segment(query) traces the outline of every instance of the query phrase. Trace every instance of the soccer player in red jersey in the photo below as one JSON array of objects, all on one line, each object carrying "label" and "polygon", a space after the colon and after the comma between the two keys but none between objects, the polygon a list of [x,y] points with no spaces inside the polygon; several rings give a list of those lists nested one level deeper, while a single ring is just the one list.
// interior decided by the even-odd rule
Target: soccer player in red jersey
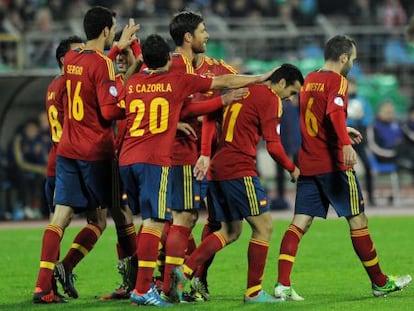
[{"label": "soccer player in red jersey", "polygon": [[53,214],[55,208],[53,200],[55,188],[56,166],[56,150],[62,134],[64,114],[63,115],[64,105],[66,102],[66,89],[65,80],[63,74],[63,59],[66,53],[70,50],[83,46],[84,42],[79,36],[73,36],[61,41],[56,49],[56,59],[61,70],[61,73],[52,80],[47,89],[46,104],[46,110],[48,118],[52,144],[49,153],[47,167],[47,179],[45,185],[45,195],[50,212]]},{"label": "soccer player in red jersey", "polygon": [[127,120],[128,125],[120,155],[120,171],[122,179],[127,191],[129,206],[134,211],[139,207],[143,221],[141,230],[137,237],[138,274],[135,288],[131,295],[131,300],[137,304],[144,305],[169,306],[168,302],[163,301],[153,286],[153,274],[158,254],[158,246],[165,221],[170,219],[171,193],[169,178],[169,168],[172,162],[171,153],[178,122],[180,115],[203,114],[219,109],[225,104],[244,95],[244,91],[230,97],[225,97],[230,99],[223,102],[225,95],[217,98],[207,104],[197,103],[189,104],[182,110],[184,100],[191,94],[219,88],[235,88],[266,80],[271,73],[256,76],[226,75],[212,78],[191,74],[169,71],[172,62],[168,44],[163,38],[157,35],[151,35],[144,42],[142,46],[143,59],[148,68],[143,71],[133,75],[128,81],[125,88],[125,97]]},{"label": "soccer player in red jersey", "polygon": [[[114,154],[114,140],[111,120],[124,117],[125,111],[118,107],[118,94],[115,84],[115,75],[112,62],[103,53],[104,48],[111,46],[115,35],[116,21],[114,13],[103,7],[92,7],[84,16],[84,27],[87,40],[85,47],[69,51],[64,57],[64,76],[66,88],[67,103],[64,107],[64,118],[63,131],[57,152],[55,198],[55,212],[44,233],[39,273],[34,295],[38,302],[55,303],[55,296],[50,283],[53,272],[62,284],[66,293],[76,299],[78,294],[73,285],[72,269],[81,259],[91,251],[106,226],[106,209],[112,205],[112,170],[111,166]],[[60,243],[65,229],[75,212],[86,212],[88,223],[75,239],[69,252],[62,263],[56,264],[56,260],[60,247]]]},{"label": "soccer player in red jersey", "polygon": [[[83,40],[77,36],[73,36],[61,41],[56,49],[56,59],[61,70],[60,74],[52,80],[48,87],[46,95],[46,110],[48,118],[52,144],[49,153],[47,165],[47,177],[45,185],[45,195],[51,216],[52,218],[55,208],[53,200],[55,189],[56,167],[56,150],[62,134],[63,124],[63,115],[64,105],[66,101],[66,89],[65,80],[63,76],[63,59],[66,53],[70,50],[79,47],[83,45]],[[53,302],[64,302],[64,297],[58,293],[56,281],[52,273],[50,276],[50,280],[42,280],[43,283],[38,283],[39,287],[51,287],[53,294],[52,296],[44,296],[43,294],[35,293],[33,297],[33,303],[43,303],[45,299],[48,300],[53,298]],[[42,254],[41,260],[47,260]],[[59,251],[56,258],[58,260]]]},{"label": "soccer player in red jersey", "polygon": [[401,289],[411,283],[411,276],[407,275],[397,278],[390,278],[382,272],[375,247],[368,230],[368,221],[364,211],[364,201],[358,180],[353,169],[357,158],[352,145],[353,139],[357,144],[361,139],[360,133],[353,129],[346,127],[346,114],[348,102],[347,94],[348,88],[346,77],[357,56],[355,41],[347,36],[337,35],[332,38],[326,43],[324,51],[325,63],[322,68],[309,74],[306,78],[300,94],[300,123],[302,142],[299,154],[299,167],[302,175],[298,178],[295,208],[295,213],[292,222],[285,233],[281,243],[278,266],[278,279],[275,288],[275,296],[289,300],[304,300],[291,287],[290,276],[300,240],[310,227],[314,217],[326,218],[329,205],[333,207],[338,215],[346,218],[350,228],[350,235],[354,249],[366,271],[372,284],[372,292],[374,296],[382,296]]},{"label": "soccer player in red jersey", "polygon": [[[114,163],[113,181],[114,185],[114,193],[120,193],[113,200],[115,206],[111,207],[110,212],[115,224],[118,239],[117,244],[118,263],[117,268],[122,277],[122,282],[118,288],[109,294],[101,297],[101,300],[116,299],[130,299],[130,293],[135,286],[136,276],[136,233],[131,210],[128,206],[127,196],[120,182],[119,169],[117,159]],[[132,73],[141,63],[141,48],[135,35],[134,24],[133,20],[130,20],[129,28],[125,28],[123,32],[116,32],[114,44],[107,56],[115,59],[117,69],[117,73],[115,77],[118,93],[121,93],[125,85],[126,81]],[[117,158],[123,143],[123,139],[126,128],[126,119],[116,120],[115,155]],[[125,109],[125,103],[122,99],[119,104]],[[133,39],[132,42],[127,41],[130,35]]]},{"label": "soccer player in red jersey", "polygon": [[[194,54],[193,62],[195,73],[210,76],[216,76],[226,74],[237,74],[236,70],[222,60],[216,60],[202,53]],[[192,126],[196,133],[197,138],[197,146],[198,156],[200,156],[202,145],[204,142],[202,138],[206,131],[210,132],[206,135],[211,142],[214,140],[217,144],[217,132],[215,131],[216,123],[216,117],[221,115],[221,111],[217,111],[203,117],[199,117],[191,123]],[[203,264],[199,266],[194,274],[193,280],[191,284],[190,299],[194,299],[197,301],[210,299],[210,295],[208,287],[207,277],[208,269],[213,260],[213,256]],[[192,182],[200,188],[200,202],[204,202],[208,215],[207,220],[203,228],[201,236],[201,240],[203,240],[212,233],[220,229],[221,223],[215,218],[214,208],[209,208],[209,201],[207,197],[208,186],[208,182],[205,176],[200,180],[196,180]],[[220,96],[220,90],[194,94],[193,100],[205,100],[216,96]],[[213,150],[218,146],[214,145],[208,147],[209,153],[205,152],[204,155],[210,158],[212,148]],[[187,257],[195,249],[196,245],[194,244],[193,249],[190,249],[190,242],[187,251]],[[206,126],[206,122],[211,122],[211,125]]]},{"label": "soccer player in red jersey", "polygon": [[256,84],[249,87],[248,95],[241,100],[233,103],[224,109],[222,131],[218,147],[210,164],[208,175],[210,181],[209,190],[217,220],[221,221],[222,225],[221,229],[208,236],[183,264],[173,271],[174,282],[170,290],[180,296],[181,291],[188,279],[192,277],[196,268],[213,255],[227,245],[235,241],[240,235],[242,228],[242,222],[244,217],[253,229],[248,251],[248,270],[247,287],[244,299],[245,303],[279,302],[276,299],[262,290],[262,280],[269,243],[272,231],[272,220],[264,190],[260,183],[256,167],[257,145],[261,136],[266,142],[267,150],[274,159],[290,172],[293,182],[299,175],[299,170],[287,156],[280,141],[279,129],[282,110],[281,99],[298,93],[303,82],[303,77],[301,73],[294,65],[284,64],[276,70],[265,84]]},{"label": "soccer player in red jersey", "polygon": [[[167,234],[165,249],[165,267],[163,288],[164,294],[168,295],[170,286],[170,273],[176,266],[183,263],[187,248],[190,247],[189,240],[195,245],[194,240],[191,236],[191,231],[198,217],[198,210],[202,201],[202,183],[194,180],[192,171],[198,157],[198,147],[197,138],[182,131],[178,131],[176,135],[172,152],[172,166],[171,170],[172,192],[172,224]],[[176,46],[172,59],[171,71],[182,73],[194,73],[194,65],[195,55],[199,53],[204,53],[206,49],[206,43],[209,37],[204,21],[201,15],[190,11],[183,11],[174,16],[170,24],[170,34]],[[196,129],[195,134],[199,134],[198,127],[198,122],[196,118],[181,120],[181,121]],[[185,105],[190,102],[193,98],[187,98]]]}]

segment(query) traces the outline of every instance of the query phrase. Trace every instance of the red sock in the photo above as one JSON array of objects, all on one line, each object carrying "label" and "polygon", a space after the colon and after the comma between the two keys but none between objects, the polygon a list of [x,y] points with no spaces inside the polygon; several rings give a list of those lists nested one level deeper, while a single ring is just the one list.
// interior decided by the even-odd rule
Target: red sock
[{"label": "red sock", "polygon": [[170,229],[171,223],[167,220],[164,225],[160,241],[158,258],[157,259],[157,267],[160,274],[159,280],[163,280],[164,279],[165,259],[165,247],[168,234]]},{"label": "red sock", "polygon": [[[214,255],[211,257],[202,264],[198,266],[194,274],[194,277],[196,277],[200,279],[203,283],[207,283],[207,277],[208,269],[212,263],[214,259]],[[221,227],[221,223],[219,222],[209,222],[204,225],[203,230],[201,236],[201,241],[202,241],[208,236],[214,232],[219,230]]]},{"label": "red sock", "polygon": [[215,232],[207,237],[192,254],[186,261],[184,265],[184,272],[189,279],[194,273],[194,270],[201,264],[202,264],[220,250],[226,246],[226,242],[223,236],[219,232]]},{"label": "red sock", "polygon": [[174,268],[178,266],[183,264],[189,239],[190,233],[190,229],[186,227],[177,225],[171,225],[166,242],[165,252],[165,266],[164,271],[163,290],[165,294],[169,295],[170,285],[170,275]]},{"label": "red sock", "polygon": [[98,225],[91,223],[85,226],[78,234],[75,238],[72,244],[71,248],[65,257],[62,262],[64,266],[67,271],[71,272],[74,268],[93,248],[102,233],[102,231]]},{"label": "red sock", "polygon": [[143,294],[147,293],[150,288],[153,281],[153,274],[156,264],[158,253],[158,247],[161,235],[161,231],[155,228],[147,227],[143,226],[138,238],[139,240],[137,247],[138,269],[137,280],[135,285],[135,289],[139,294]]},{"label": "red sock", "polygon": [[121,259],[131,256],[136,252],[136,236],[135,227],[133,223],[129,223],[131,224],[124,225],[117,227],[116,228],[118,240],[117,246],[118,254],[118,258]]},{"label": "red sock", "polygon": [[282,240],[279,253],[278,268],[278,282],[285,286],[291,286],[290,277],[291,273],[297,252],[299,243],[304,233],[302,229],[292,224],[291,223],[289,227],[286,231]]},{"label": "red sock", "polygon": [[43,236],[41,253],[40,260],[40,267],[35,290],[37,292],[43,291],[48,292],[52,289],[52,283],[53,271],[58,257],[60,246],[60,242],[63,235],[63,231],[60,227],[53,225],[48,225],[45,231]]},{"label": "red sock", "polygon": [[371,282],[379,286],[384,286],[387,281],[387,277],[382,273],[375,248],[368,231],[367,227],[355,230],[351,230],[351,238],[353,245],[355,251],[360,259],[366,270],[371,280]]},{"label": "red sock", "polygon": [[265,265],[269,246],[269,242],[255,239],[252,238],[250,241],[248,251],[248,272],[247,285],[246,296],[251,297],[256,296],[262,288],[262,282]]}]

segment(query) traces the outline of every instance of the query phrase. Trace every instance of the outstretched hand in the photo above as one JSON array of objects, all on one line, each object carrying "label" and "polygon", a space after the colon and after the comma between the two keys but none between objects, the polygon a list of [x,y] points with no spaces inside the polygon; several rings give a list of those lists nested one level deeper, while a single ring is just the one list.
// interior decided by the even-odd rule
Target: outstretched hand
[{"label": "outstretched hand", "polygon": [[240,100],[248,94],[248,88],[238,88],[240,89],[235,89],[230,91],[225,94],[222,95],[222,99],[223,105],[224,106],[230,105],[232,102]]},{"label": "outstretched hand", "polygon": [[358,144],[362,142],[363,138],[362,134],[357,130],[356,129],[351,127],[347,127],[347,131],[350,138],[352,142],[352,144]]},{"label": "outstretched hand", "polygon": [[187,135],[190,136],[192,135],[195,138],[193,139],[197,139],[197,135],[195,131],[191,125],[187,123],[183,122],[179,122],[177,128],[177,130],[179,130],[183,132]]},{"label": "outstretched hand", "polygon": [[129,20],[129,24],[124,27],[120,38],[118,42],[117,43],[118,47],[122,50],[126,48],[131,45],[132,42],[137,39],[136,34],[136,33],[140,28],[140,24],[135,24],[135,23],[134,19],[130,18]]},{"label": "outstretched hand", "polygon": [[208,168],[210,163],[210,157],[201,155],[197,161],[194,167],[193,173],[196,180],[203,180],[205,177],[207,173]]}]

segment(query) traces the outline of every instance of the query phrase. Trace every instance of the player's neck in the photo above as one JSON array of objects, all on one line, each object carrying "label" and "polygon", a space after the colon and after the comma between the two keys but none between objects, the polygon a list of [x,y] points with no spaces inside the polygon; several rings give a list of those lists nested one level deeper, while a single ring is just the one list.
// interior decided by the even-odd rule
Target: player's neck
[{"label": "player's neck", "polygon": [[192,62],[194,58],[194,54],[191,48],[188,48],[184,46],[177,46],[175,50],[175,52],[179,53],[183,55],[191,62]]},{"label": "player's neck", "polygon": [[339,63],[330,61],[326,61],[321,70],[326,71],[331,71],[335,72],[339,74],[341,73],[341,65]]},{"label": "player's neck", "polygon": [[105,44],[105,40],[103,40],[99,38],[95,39],[87,41],[84,48],[87,49],[97,49],[103,52],[104,50]]}]

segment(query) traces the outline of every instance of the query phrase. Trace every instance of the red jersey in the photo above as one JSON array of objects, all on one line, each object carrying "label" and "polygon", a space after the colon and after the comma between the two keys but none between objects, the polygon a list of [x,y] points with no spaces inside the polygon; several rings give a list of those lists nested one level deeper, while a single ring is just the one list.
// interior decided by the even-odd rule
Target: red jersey
[{"label": "red jersey", "polygon": [[64,108],[64,124],[62,137],[56,154],[69,158],[89,161],[93,161],[113,158],[114,154],[114,135],[111,121],[106,120],[102,117],[101,108],[107,105],[117,105],[118,101],[118,93],[115,83],[115,74],[112,61],[108,58],[100,51],[96,49],[90,50],[80,48],[70,51],[65,55],[64,62],[64,75],[66,80],[66,84],[68,103]]},{"label": "red jersey", "polygon": [[[205,55],[203,55],[201,64],[194,69],[197,74],[202,74],[208,76],[217,76],[227,74],[237,74],[236,70],[222,60],[219,61]],[[194,94],[193,101],[201,101],[209,99],[221,95],[222,91],[220,90],[211,90],[205,93],[200,93]],[[197,133],[198,140],[197,141],[197,158],[200,154],[201,144],[201,123],[198,118],[193,118],[191,125]],[[216,113],[213,114],[216,115]]]},{"label": "red jersey", "polygon": [[125,89],[125,96],[127,123],[127,128],[120,154],[119,164],[123,166],[138,163],[147,163],[156,165],[171,166],[171,150],[177,129],[177,125],[184,100],[191,94],[198,92],[205,92],[211,88],[212,79],[210,78],[192,74],[185,74],[171,71],[153,72],[146,70],[145,71],[135,74],[127,81]]},{"label": "red jersey", "polygon": [[209,179],[214,180],[226,180],[239,178],[249,176],[257,176],[256,161],[257,145],[261,136],[268,142],[280,142],[280,137],[277,129],[280,124],[280,118],[282,114],[282,105],[281,100],[269,87],[260,84],[256,84],[249,87],[249,95],[239,102],[235,102],[225,108],[223,116],[223,120],[222,131],[218,148],[211,161],[208,174]]},{"label": "red jersey", "polygon": [[52,177],[56,175],[56,155],[57,145],[61,139],[63,126],[64,116],[64,108],[63,108],[66,103],[66,90],[65,81],[64,77],[61,75],[54,78],[49,85],[47,90],[46,97],[46,110],[48,118],[50,134],[52,143],[48,158],[47,167],[47,176]]},{"label": "red jersey", "polygon": [[348,86],[346,78],[339,74],[332,71],[320,71],[311,72],[306,78],[300,93],[300,124],[302,140],[298,161],[301,175],[308,176],[327,173],[339,170],[344,170],[352,167],[344,166],[342,148],[328,114],[342,109],[346,114],[348,102],[347,95]]},{"label": "red jersey", "polygon": [[[179,165],[194,164],[197,159],[197,142],[193,136],[189,136],[181,131],[177,131],[173,145],[171,156],[172,160],[172,165]],[[189,59],[182,54],[178,53],[172,53],[172,63],[170,71],[178,73],[194,73],[194,69],[193,65]],[[180,121],[186,122],[193,126],[195,122],[196,118],[191,118]],[[192,99],[193,94],[188,94],[192,97],[185,98],[183,104],[184,105],[188,104]]]}]

